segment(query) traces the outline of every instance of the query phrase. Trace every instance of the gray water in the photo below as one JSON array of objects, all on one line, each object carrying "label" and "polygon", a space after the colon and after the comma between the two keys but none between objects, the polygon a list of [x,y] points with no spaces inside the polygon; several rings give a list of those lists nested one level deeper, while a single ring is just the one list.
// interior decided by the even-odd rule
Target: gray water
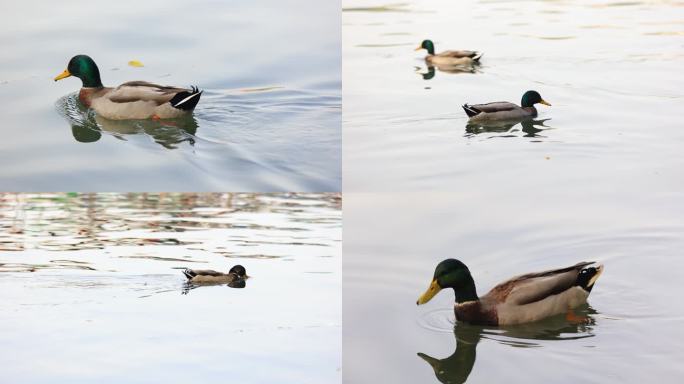
[{"label": "gray water", "polygon": [[[527,180],[553,184],[566,183],[579,187],[597,179],[609,182],[626,179],[646,184],[665,180],[669,183],[677,183],[684,160],[680,155],[684,132],[681,128],[682,77],[684,8],[680,3],[670,2],[481,1],[430,1],[398,3],[384,8],[373,7],[382,2],[344,1],[343,38],[345,190],[375,192],[389,190],[450,190],[473,184],[480,189],[502,186],[522,187]],[[518,102],[527,89],[536,89],[553,107],[539,106],[539,120],[545,120],[540,132],[528,135],[520,124],[504,132],[486,131],[476,134],[466,131],[467,119],[461,104],[500,101]],[[437,70],[431,80],[423,80],[425,51],[413,51],[427,37],[435,42],[436,50],[469,49],[485,52],[477,72],[453,74]]]},{"label": "gray water", "polygon": [[[81,0],[50,2],[32,0],[6,3],[0,16],[0,40],[4,49],[0,61],[0,125],[5,130],[0,147],[0,184],[5,191],[75,190],[80,191],[218,191],[339,191],[341,187],[341,97],[339,3],[306,0],[242,2],[200,1],[122,1],[96,4]],[[93,116],[78,108],[76,93],[82,84],[75,78],[53,81],[75,54],[89,54],[98,64],[104,85],[115,86],[130,80],[144,80],[167,85],[198,86],[205,91],[192,117],[181,121],[141,121],[113,122]],[[144,67],[128,66],[130,60],[139,60]]]},{"label": "gray water", "polygon": [[[2,383],[134,383],[241,382],[318,383],[339,382],[341,374],[341,200],[340,194],[162,194],[0,194],[0,332]],[[243,264],[249,276],[243,289],[224,285],[192,287],[186,284],[182,268],[229,270],[234,264]]]},{"label": "gray water", "polygon": [[[363,1],[343,2],[345,207],[344,298],[344,382],[349,383],[509,382],[678,383],[684,375],[681,363],[684,308],[680,299],[684,224],[683,132],[681,122],[684,7],[678,2],[478,1],[426,1],[391,4]],[[571,265],[582,260],[602,260],[606,268],[585,305],[576,314],[588,317],[586,324],[575,324],[561,317],[513,328],[483,328],[454,323],[452,292],[442,292],[426,305],[416,307],[416,299],[429,286],[436,263],[450,257],[461,259],[471,270],[480,294],[513,275]],[[535,88],[553,107],[538,106],[543,126],[530,130],[520,125],[502,129],[469,130],[460,104],[505,100],[519,103],[522,92]],[[436,70],[431,78],[420,53],[412,50],[426,37],[434,40],[437,50],[468,49],[484,51],[482,65],[471,72],[451,73]]]}]

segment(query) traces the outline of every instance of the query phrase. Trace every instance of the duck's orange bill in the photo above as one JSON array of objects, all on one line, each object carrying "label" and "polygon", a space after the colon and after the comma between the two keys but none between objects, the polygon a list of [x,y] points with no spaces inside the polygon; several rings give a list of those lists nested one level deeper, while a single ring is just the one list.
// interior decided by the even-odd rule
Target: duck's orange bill
[{"label": "duck's orange bill", "polygon": [[552,105],[548,102],[542,99],[540,102],[542,104],[549,106],[550,106]]},{"label": "duck's orange bill", "polygon": [[67,70],[65,69],[63,72],[54,78],[54,81],[57,81],[71,76],[71,73]]},{"label": "duck's orange bill", "polygon": [[422,46],[417,46],[419,47],[415,48],[415,51],[419,51],[419,50],[423,49]]},{"label": "duck's orange bill", "polygon": [[433,280],[430,285],[430,286],[426,292],[418,298],[417,303],[417,305],[425,304],[426,303],[432,299],[442,288],[437,281],[438,280]]}]

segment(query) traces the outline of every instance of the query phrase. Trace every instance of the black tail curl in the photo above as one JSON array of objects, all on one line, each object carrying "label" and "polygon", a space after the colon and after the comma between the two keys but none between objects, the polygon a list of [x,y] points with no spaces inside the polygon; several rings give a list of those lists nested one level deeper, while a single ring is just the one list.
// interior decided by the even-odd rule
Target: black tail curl
[{"label": "black tail curl", "polygon": [[198,103],[200,98],[203,91],[199,90],[196,86],[191,86],[191,90],[177,93],[170,101],[171,105],[175,108],[180,109],[185,111],[189,111],[194,109]]},{"label": "black tail curl", "polygon": [[468,105],[469,104],[463,104],[462,107],[467,115],[468,117],[472,117],[480,113],[482,112],[476,108],[473,107]]},{"label": "black tail curl", "polygon": [[196,276],[196,273],[192,270],[187,268],[183,270],[183,274],[187,277],[185,278],[191,279]]}]

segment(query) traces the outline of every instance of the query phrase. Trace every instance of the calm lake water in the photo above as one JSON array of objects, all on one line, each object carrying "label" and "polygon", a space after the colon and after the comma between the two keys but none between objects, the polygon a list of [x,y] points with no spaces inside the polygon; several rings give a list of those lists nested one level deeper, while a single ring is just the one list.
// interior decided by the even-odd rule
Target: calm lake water
[{"label": "calm lake water", "polygon": [[[201,382],[234,380],[243,383],[329,383],[341,381],[341,198],[339,194],[298,194],[276,195],[231,194],[67,194],[18,195],[2,194],[0,198],[0,290],[3,304],[0,308],[0,364],[3,368],[3,382],[22,383],[118,383]],[[244,265],[250,277],[242,290],[221,285],[187,289],[181,268],[228,270],[234,264]]]},{"label": "calm lake water", "polygon": [[[23,191],[67,190],[88,191],[217,191],[339,191],[341,187],[341,67],[339,3],[310,0],[241,2],[122,1],[93,5],[89,2],[68,0],[54,3],[31,0],[6,4],[0,17],[0,40],[4,48],[0,63],[0,125],[5,129],[0,149],[0,183],[2,190]],[[199,87],[205,91],[193,117],[182,121],[157,122],[145,121],[112,122],[80,111],[75,95],[82,83],[74,77],[54,83],[53,78],[63,70],[72,56],[83,53],[92,56],[98,65],[105,85],[114,86],[130,80],[145,80],[161,84]],[[140,60],[144,67],[128,66],[130,60]]]},{"label": "calm lake water", "polygon": [[[347,0],[343,4],[345,206],[344,299],[344,383],[439,383],[554,382],[677,383],[683,378],[681,324],[684,318],[679,271],[683,268],[684,218],[684,132],[681,128],[684,7],[674,2],[565,2],[428,1],[393,4]],[[587,325],[572,325],[562,317],[508,329],[454,325],[453,292],[442,292],[425,306],[416,307],[416,298],[427,288],[437,262],[450,257],[458,258],[470,267],[480,294],[512,275],[570,265],[583,260],[601,260],[607,267],[589,298],[589,305],[577,311],[591,318]],[[522,92],[535,88],[553,107],[539,106],[540,119],[547,119],[539,132],[525,132],[520,124],[503,131],[468,131],[461,104],[505,100],[519,103]],[[482,65],[473,73],[447,73],[437,70],[431,78],[420,53],[412,51],[426,37],[434,41],[438,50],[469,49],[484,51]]]},{"label": "calm lake water", "polygon": [[[526,180],[555,184],[566,183],[577,186],[598,180],[626,179],[648,184],[654,180],[672,180],[671,174],[679,176],[684,160],[680,154],[684,133],[681,126],[684,79],[680,74],[684,59],[684,8],[678,2],[538,1],[533,2],[467,1],[421,1],[382,6],[378,1],[343,1],[343,38],[345,191],[422,190],[457,189],[474,182],[478,189],[525,184]],[[554,106],[539,106],[539,120],[545,120],[543,130],[531,136],[518,125],[505,132],[466,132],[467,118],[460,105],[504,100],[519,103],[523,92],[533,88]],[[432,79],[423,80],[425,51],[413,51],[427,37],[435,42],[436,50],[469,49],[485,52],[477,72],[454,74],[437,71]]]}]

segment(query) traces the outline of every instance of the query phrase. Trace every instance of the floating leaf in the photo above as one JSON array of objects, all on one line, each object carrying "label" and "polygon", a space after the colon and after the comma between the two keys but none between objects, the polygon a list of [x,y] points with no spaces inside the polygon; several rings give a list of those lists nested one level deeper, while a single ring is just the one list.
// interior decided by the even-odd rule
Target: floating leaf
[{"label": "floating leaf", "polygon": [[143,63],[137,60],[132,60],[128,62],[128,65],[134,67],[142,67],[144,66]]}]

